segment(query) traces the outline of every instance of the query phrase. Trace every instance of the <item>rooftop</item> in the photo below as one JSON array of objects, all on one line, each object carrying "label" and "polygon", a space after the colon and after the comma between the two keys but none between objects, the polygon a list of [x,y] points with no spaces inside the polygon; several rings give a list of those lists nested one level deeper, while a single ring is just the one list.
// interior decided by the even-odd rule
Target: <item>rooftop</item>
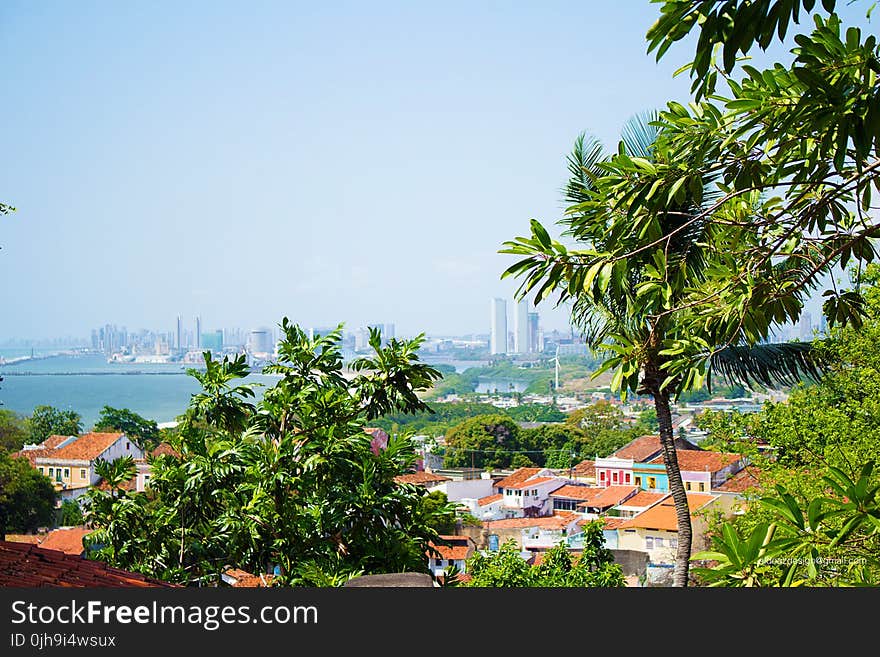
[{"label": "rooftop", "polygon": [[504,487],[507,489],[511,489],[518,490],[554,481],[559,481],[554,477],[548,477],[535,477],[513,484],[509,484]]},{"label": "rooftop", "polygon": [[[636,462],[643,462],[657,455],[661,452],[662,448],[659,435],[644,435],[637,438],[615,451],[611,456],[618,458],[631,459]],[[682,438],[675,438],[675,445],[677,450],[701,450],[697,446]]]},{"label": "rooftop", "polygon": [[[680,471],[699,472],[717,472],[725,467],[742,459],[741,455],[737,454],[705,451],[676,450],[676,454]],[[664,461],[662,456],[658,456],[650,462],[654,464],[662,464]]]},{"label": "rooftop", "polygon": [[503,494],[496,494],[480,498],[477,501],[478,506],[485,506],[497,501],[503,500]]},{"label": "rooftop", "polygon": [[[633,529],[637,528],[672,531],[677,531],[677,517],[675,507],[671,495],[668,498],[644,511],[633,518],[627,519],[617,527],[624,529]],[[688,493],[687,497],[691,514],[715,500],[717,496],[706,494]]]},{"label": "rooftop", "polygon": [[139,574],[110,567],[102,562],[85,559],[62,552],[24,543],[1,541],[0,546],[0,587],[64,587],[137,588],[176,587],[178,586]]},{"label": "rooftop", "polygon": [[66,554],[78,556],[84,553],[83,538],[93,531],[82,527],[70,527],[56,529],[51,531],[39,542],[39,546],[46,549],[58,550]]},{"label": "rooftop", "polygon": [[427,472],[422,471],[420,472],[410,473],[394,477],[394,481],[400,484],[412,484],[423,485],[429,483],[438,483],[452,480],[448,477],[442,476]]},{"label": "rooftop", "polygon": [[89,461],[98,458],[103,452],[124,435],[123,433],[113,433],[91,432],[80,436],[74,440],[58,448],[53,449],[40,456],[47,458],[69,460],[82,460]]},{"label": "rooftop", "polygon": [[740,493],[752,489],[760,488],[760,469],[750,464],[729,478],[721,485],[713,489],[717,491]]},{"label": "rooftop", "polygon": [[567,527],[572,523],[582,518],[577,514],[569,512],[556,512],[555,515],[531,518],[509,518],[484,522],[484,526],[488,526],[491,529],[502,529],[535,528],[554,530],[559,530]]},{"label": "rooftop", "polygon": [[509,475],[494,483],[496,488],[504,488],[513,487],[537,475],[545,469],[542,468],[519,468]]},{"label": "rooftop", "polygon": [[621,503],[636,494],[640,489],[635,486],[609,486],[604,488],[597,488],[598,493],[590,499],[578,505],[584,507],[593,507],[603,509],[612,507]]},{"label": "rooftop", "polygon": [[592,460],[585,460],[572,467],[572,473],[576,476],[588,478],[591,477],[595,478],[595,462]]},{"label": "rooftop", "polygon": [[565,485],[551,493],[551,497],[557,497],[584,501],[592,499],[603,490],[595,487],[580,485]]},{"label": "rooftop", "polygon": [[618,506],[631,507],[649,507],[663,499],[669,495],[668,493],[662,493],[646,491],[642,490],[632,497],[619,504]]}]

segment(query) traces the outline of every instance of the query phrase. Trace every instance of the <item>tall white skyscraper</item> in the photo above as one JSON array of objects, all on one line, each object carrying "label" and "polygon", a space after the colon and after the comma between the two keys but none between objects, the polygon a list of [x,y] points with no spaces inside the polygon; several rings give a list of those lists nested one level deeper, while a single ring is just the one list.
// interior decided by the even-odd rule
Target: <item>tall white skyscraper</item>
[{"label": "tall white skyscraper", "polygon": [[529,327],[529,318],[528,303],[526,299],[515,303],[514,318],[514,345],[513,349],[514,353],[524,354],[530,352]]},{"label": "tall white skyscraper", "polygon": [[491,302],[490,310],[491,318],[490,345],[490,354],[500,354],[507,353],[507,304],[505,299],[499,298],[494,298]]},{"label": "tall white skyscraper", "polygon": [[175,336],[175,344],[174,346],[176,350],[180,350],[182,347],[182,329],[181,318],[178,314],[177,318]]},{"label": "tall white skyscraper", "polygon": [[201,347],[201,323],[200,316],[196,316],[195,321],[195,347],[200,350]]}]

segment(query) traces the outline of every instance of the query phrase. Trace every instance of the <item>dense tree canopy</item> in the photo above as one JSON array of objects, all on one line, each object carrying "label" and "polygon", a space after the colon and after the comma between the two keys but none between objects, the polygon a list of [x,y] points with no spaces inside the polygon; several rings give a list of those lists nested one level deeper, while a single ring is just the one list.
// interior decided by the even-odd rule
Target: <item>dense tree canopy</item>
[{"label": "dense tree canopy", "polygon": [[114,408],[105,405],[102,409],[95,425],[95,431],[119,431],[125,434],[143,448],[148,450],[154,447],[159,441],[159,430],[156,422],[145,418],[127,408],[123,409]]},{"label": "dense tree canopy", "polygon": [[29,435],[28,442],[35,444],[41,443],[51,435],[79,435],[83,429],[82,417],[76,411],[59,409],[48,405],[40,405],[35,407],[28,421]]},{"label": "dense tree canopy", "polygon": [[42,526],[49,526],[53,525],[56,494],[55,490],[49,479],[33,468],[27,459],[10,457],[6,451],[0,449],[0,540],[4,540],[6,532],[31,532]]},{"label": "dense tree canopy", "polygon": [[0,449],[11,451],[17,451],[27,442],[29,435],[26,419],[17,413],[7,409],[0,409]]},{"label": "dense tree canopy", "polygon": [[234,567],[255,573],[276,572],[278,584],[327,586],[340,585],[357,574],[406,571],[427,572],[426,546],[437,537],[435,517],[446,518],[449,510],[438,504],[423,504],[424,488],[396,483],[393,478],[411,469],[417,457],[408,439],[391,437],[383,446],[364,430],[383,414],[425,410],[416,393],[427,389],[439,373],[418,361],[417,351],[423,337],[405,341],[391,339],[385,347],[377,330],[371,333],[372,354],[351,364],[357,374],[351,381],[342,375],[341,330],[311,340],[303,330],[283,319],[278,361],[264,370],[281,376],[256,404],[243,379],[250,370],[235,359],[211,360],[199,378],[204,391],[194,396],[172,445],[180,456],[166,454],[151,460],[152,474],[147,494],[130,493],[111,485],[111,491],[91,490],[85,517],[97,528],[88,540],[101,548],[93,555],[114,565],[183,583],[216,582],[224,568]]}]

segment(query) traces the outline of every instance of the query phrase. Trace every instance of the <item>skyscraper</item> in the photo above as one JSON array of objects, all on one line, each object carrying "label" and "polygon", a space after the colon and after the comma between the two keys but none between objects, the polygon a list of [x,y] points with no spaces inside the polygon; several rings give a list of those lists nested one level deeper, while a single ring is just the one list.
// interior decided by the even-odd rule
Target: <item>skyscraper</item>
[{"label": "skyscraper", "polygon": [[175,339],[175,343],[174,345],[175,349],[179,351],[182,347],[182,329],[181,318],[178,314],[176,324]]},{"label": "skyscraper", "polygon": [[538,353],[543,351],[543,346],[542,341],[539,337],[539,314],[536,312],[530,312],[528,315],[528,351],[531,353]]},{"label": "skyscraper", "polygon": [[200,350],[201,346],[201,325],[200,316],[196,316],[195,321],[195,334],[194,338],[195,342],[195,347]]},{"label": "skyscraper", "polygon": [[529,343],[529,320],[528,303],[525,299],[515,303],[514,318],[514,353],[524,354],[530,352]]},{"label": "skyscraper", "polygon": [[490,340],[490,354],[502,354],[507,353],[507,307],[506,300],[501,298],[495,298],[491,301],[490,310],[491,321]]}]

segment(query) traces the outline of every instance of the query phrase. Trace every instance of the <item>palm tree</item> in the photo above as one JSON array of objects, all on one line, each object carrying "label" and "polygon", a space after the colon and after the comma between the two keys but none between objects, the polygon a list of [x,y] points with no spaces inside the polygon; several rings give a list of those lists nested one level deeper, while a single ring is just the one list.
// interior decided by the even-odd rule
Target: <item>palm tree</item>
[{"label": "palm tree", "polygon": [[[532,237],[506,242],[501,252],[526,256],[502,274],[526,277],[516,294],[521,299],[537,287],[536,304],[554,292],[559,292],[559,302],[572,301],[572,322],[582,331],[588,346],[607,357],[595,375],[613,369],[612,387],[650,395],[654,400],[664,461],[677,516],[678,538],[673,585],[687,586],[692,537],[689,507],[677,460],[670,402],[682,391],[711,383],[711,372],[747,385],[793,383],[803,376],[819,377],[819,363],[809,345],[755,345],[741,323],[728,333],[701,336],[702,354],[687,353],[682,344],[693,345],[694,325],[681,310],[694,289],[708,278],[719,239],[724,239],[710,219],[694,220],[714,200],[705,179],[697,185],[680,185],[660,212],[649,212],[635,199],[620,194],[626,179],[615,170],[598,140],[581,134],[568,158],[569,179],[562,192],[568,207],[560,223],[566,227],[564,234],[585,247],[574,251],[551,239],[539,222],[532,220]],[[657,147],[660,134],[653,113],[632,117],[624,126],[617,160],[648,171],[663,152]],[[708,372],[701,378],[699,366],[684,370],[671,368],[683,358],[704,359]]]}]

